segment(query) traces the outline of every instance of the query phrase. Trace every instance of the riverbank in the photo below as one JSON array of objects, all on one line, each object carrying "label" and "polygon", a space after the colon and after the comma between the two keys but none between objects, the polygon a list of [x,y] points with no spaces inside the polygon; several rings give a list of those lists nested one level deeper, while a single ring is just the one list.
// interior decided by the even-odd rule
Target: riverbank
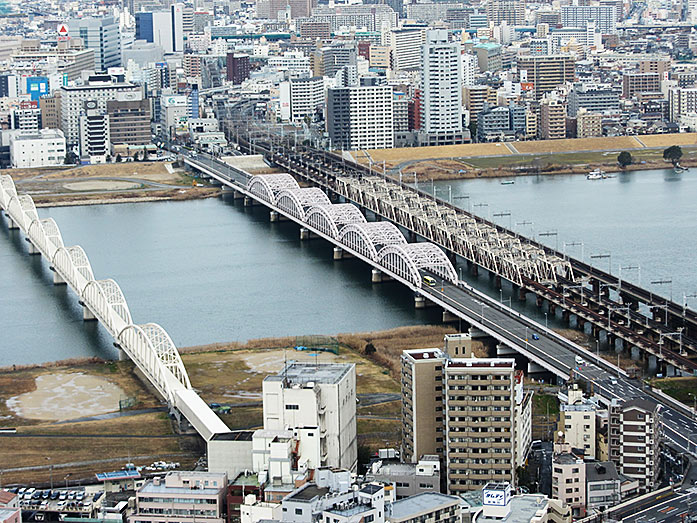
[{"label": "riverbank", "polygon": [[216,197],[220,195],[222,191],[218,188],[208,187],[193,187],[184,189],[159,190],[126,192],[104,192],[84,194],[70,194],[62,193],[53,195],[33,196],[36,207],[63,207],[89,205],[96,205],[169,201],[176,201],[195,200]]}]

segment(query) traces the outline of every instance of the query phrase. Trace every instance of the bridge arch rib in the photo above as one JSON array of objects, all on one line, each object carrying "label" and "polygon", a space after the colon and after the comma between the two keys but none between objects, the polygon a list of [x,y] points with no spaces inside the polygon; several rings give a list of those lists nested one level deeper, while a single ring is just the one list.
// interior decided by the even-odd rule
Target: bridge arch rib
[{"label": "bridge arch rib", "polygon": [[81,296],[86,284],[94,278],[90,263],[83,249],[79,246],[70,246],[57,249],[50,264],[69,282],[79,296]]},{"label": "bridge arch rib", "polygon": [[89,306],[100,318],[113,336],[117,335],[124,328],[132,323],[132,318],[124,296],[118,284],[112,279],[105,280],[92,280],[88,282],[83,290],[81,297],[82,301]]},{"label": "bridge arch rib", "polygon": [[249,192],[261,199],[269,203],[274,204],[278,193],[283,190],[288,189],[299,189],[298,182],[290,175],[283,172],[278,174],[256,175],[251,178],[248,185]]},{"label": "bridge arch rib", "polygon": [[433,243],[412,243],[403,245],[389,245],[383,248],[378,254],[378,263],[407,280],[415,286],[419,288],[422,284],[421,270],[427,270],[453,283],[457,281],[457,274],[452,264],[443,251]]},{"label": "bridge arch rib", "polygon": [[368,222],[349,224],[342,228],[337,240],[347,247],[367,257],[372,260],[377,261],[378,257],[378,251],[382,248],[388,245],[402,245],[407,243],[405,238],[396,226],[390,222]]},{"label": "bridge arch rib", "polygon": [[366,219],[357,207],[352,204],[344,203],[342,204],[316,205],[309,208],[306,214],[305,220],[309,225],[333,238],[338,238],[341,230],[348,224],[361,223],[366,223]]},{"label": "bridge arch rib", "polygon": [[0,204],[4,209],[8,209],[9,202],[12,197],[17,195],[16,188],[13,180],[11,176],[7,175],[0,175]]},{"label": "bridge arch rib", "polygon": [[306,213],[308,208],[317,205],[330,205],[331,203],[326,194],[317,187],[308,188],[288,189],[280,191],[277,195],[276,200],[276,206],[284,212],[300,220],[305,220]]}]

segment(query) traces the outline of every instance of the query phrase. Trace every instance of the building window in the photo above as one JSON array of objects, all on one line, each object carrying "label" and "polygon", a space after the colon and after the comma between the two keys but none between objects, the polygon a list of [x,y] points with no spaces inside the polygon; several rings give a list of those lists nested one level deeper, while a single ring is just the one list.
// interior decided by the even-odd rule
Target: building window
[{"label": "building window", "polygon": [[299,410],[299,405],[295,404],[288,404],[284,406],[286,410]]},{"label": "building window", "polygon": [[298,515],[302,515],[303,512],[301,508],[296,508],[295,510],[295,514]]}]

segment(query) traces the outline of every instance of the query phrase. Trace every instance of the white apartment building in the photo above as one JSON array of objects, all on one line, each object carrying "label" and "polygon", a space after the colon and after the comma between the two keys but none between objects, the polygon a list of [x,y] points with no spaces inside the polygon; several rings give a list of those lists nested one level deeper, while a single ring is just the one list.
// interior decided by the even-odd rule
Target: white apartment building
[{"label": "white apartment building", "polygon": [[394,71],[417,70],[421,68],[421,48],[424,38],[424,31],[419,28],[407,28],[403,29],[395,29],[388,33],[389,45],[391,49],[392,59],[392,68]]},{"label": "white apartment building", "polygon": [[394,147],[393,120],[393,91],[390,86],[378,85],[334,88],[328,89],[327,104],[327,124],[332,147],[348,150],[390,148]]},{"label": "white apartment building", "polygon": [[597,405],[583,397],[583,391],[578,389],[578,385],[574,384],[568,392],[567,401],[560,404],[560,429],[564,434],[564,441],[573,448],[582,450],[586,459],[596,459],[596,415]]},{"label": "white apartment building", "polygon": [[189,116],[189,104],[186,95],[162,95],[160,101],[160,122],[164,129],[169,133],[172,127],[184,129]]},{"label": "white apartment building", "polygon": [[603,34],[613,34],[617,32],[617,21],[616,6],[612,5],[568,5],[561,8],[562,25],[566,28],[572,27],[581,28],[585,28],[587,21],[594,21],[599,31]]},{"label": "white apartment building", "polygon": [[70,37],[81,37],[86,48],[94,51],[94,71],[99,72],[106,72],[109,67],[121,67],[121,38],[118,20],[111,16],[99,17],[88,17],[70,20],[68,24]]},{"label": "white apartment building", "polygon": [[325,82],[323,77],[314,77],[310,78],[297,78],[280,84],[280,108],[282,120],[286,121],[301,122],[307,117],[313,118],[316,113],[323,108],[325,100]]},{"label": "white apartment building", "polygon": [[36,131],[11,131],[9,144],[11,164],[13,168],[56,166],[64,163],[66,151],[66,141],[62,130],[46,129]]},{"label": "white apartment building", "polygon": [[456,41],[448,41],[448,30],[428,30],[426,34],[426,42],[421,48],[422,76],[421,88],[422,92],[421,107],[421,130],[427,133],[449,133],[462,131],[462,73],[460,65],[461,53],[461,45]]},{"label": "white apartment building", "polygon": [[479,71],[478,64],[478,60],[476,55],[468,53],[463,53],[461,57],[461,63],[460,61],[462,72],[462,79],[463,85],[470,86],[475,84],[475,76]]},{"label": "white apartment building", "polygon": [[356,417],[356,385],[355,366],[351,364],[317,364],[294,362],[288,363],[278,375],[266,377],[263,382],[263,413],[265,430],[287,430],[306,429],[310,432],[318,432],[320,440],[320,466],[339,467],[355,471],[357,463]]},{"label": "white apartment building", "polygon": [[575,517],[584,516],[586,507],[586,465],[582,457],[574,455],[569,444],[561,442],[554,445],[554,452],[552,460],[552,497],[562,502],[571,508]]},{"label": "white apartment building", "polygon": [[61,86],[61,128],[64,132],[66,141],[69,146],[76,146],[79,142],[80,127],[79,119],[84,109],[84,102],[89,100],[97,102],[96,108],[106,112],[106,103],[110,100],[116,100],[119,93],[133,93],[138,100],[142,99],[142,87],[130,83],[119,81],[109,75],[92,75],[84,85],[66,86]]},{"label": "white apartment building", "polygon": [[10,119],[10,125],[11,129],[16,129],[28,131],[37,131],[42,128],[41,111],[39,108],[15,108],[11,110]]}]

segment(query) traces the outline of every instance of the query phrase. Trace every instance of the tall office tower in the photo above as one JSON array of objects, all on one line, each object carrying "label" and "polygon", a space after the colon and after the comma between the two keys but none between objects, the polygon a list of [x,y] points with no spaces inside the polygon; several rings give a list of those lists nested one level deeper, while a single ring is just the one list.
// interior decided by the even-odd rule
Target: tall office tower
[{"label": "tall office tower", "polygon": [[426,42],[421,49],[422,74],[421,87],[422,96],[421,101],[421,130],[427,133],[449,133],[462,131],[462,94],[461,45],[456,41],[448,41],[448,30],[427,30],[426,37]]},{"label": "tall office tower", "polygon": [[70,36],[82,38],[85,48],[94,50],[94,66],[96,72],[105,72],[111,67],[121,67],[121,41],[118,21],[113,17],[103,17],[101,18],[83,18],[71,20],[68,24]]},{"label": "tall office tower", "polygon": [[489,0],[487,4],[487,17],[488,23],[498,27],[503,21],[511,25],[524,25],[525,21],[525,0]]},{"label": "tall office tower", "polygon": [[603,34],[613,34],[617,33],[617,18],[615,5],[601,5],[591,6],[571,5],[569,6],[562,6],[561,18],[563,27],[576,27],[581,28],[585,27],[587,21],[595,21],[597,29]]},{"label": "tall office tower", "polygon": [[573,81],[575,77],[575,58],[571,55],[563,55],[532,56],[522,56],[518,58],[518,67],[521,82],[530,82],[534,84],[536,98],[540,99],[543,95],[552,91],[562,84]]},{"label": "tall office tower", "polygon": [[363,85],[348,87],[332,88],[328,90],[327,101],[327,124],[332,147],[348,150],[390,148],[394,147],[393,120],[393,91],[391,86],[381,85]]},{"label": "tall office tower", "polygon": [[655,489],[658,485],[661,455],[659,446],[662,438],[662,428],[660,407],[657,403],[646,400],[637,399],[626,401],[613,400],[609,408],[609,438],[608,447],[610,460],[614,462],[620,473],[639,481],[640,491],[647,492]]},{"label": "tall office tower", "polygon": [[176,3],[171,5],[168,10],[149,12],[141,12],[135,13],[136,27],[136,39],[154,43],[160,46],[167,53],[180,52],[184,50],[184,4]]},{"label": "tall office tower", "polygon": [[436,454],[442,457],[447,473],[447,489],[450,494],[482,488],[489,481],[507,481],[515,484],[515,468],[524,462],[530,443],[530,424],[531,394],[523,394],[522,373],[515,372],[515,360],[501,358],[493,359],[472,357],[470,335],[446,335],[444,349],[423,349],[404,351],[401,359],[403,442],[402,451],[405,461],[417,462],[422,454]]},{"label": "tall office tower", "polygon": [[320,454],[322,467],[344,468],[355,472],[357,463],[356,408],[356,376],[354,364],[338,364],[332,363],[320,364],[293,362],[287,364],[278,375],[265,377],[262,385],[264,425],[264,430],[290,430],[308,428],[316,428],[320,435]]}]

